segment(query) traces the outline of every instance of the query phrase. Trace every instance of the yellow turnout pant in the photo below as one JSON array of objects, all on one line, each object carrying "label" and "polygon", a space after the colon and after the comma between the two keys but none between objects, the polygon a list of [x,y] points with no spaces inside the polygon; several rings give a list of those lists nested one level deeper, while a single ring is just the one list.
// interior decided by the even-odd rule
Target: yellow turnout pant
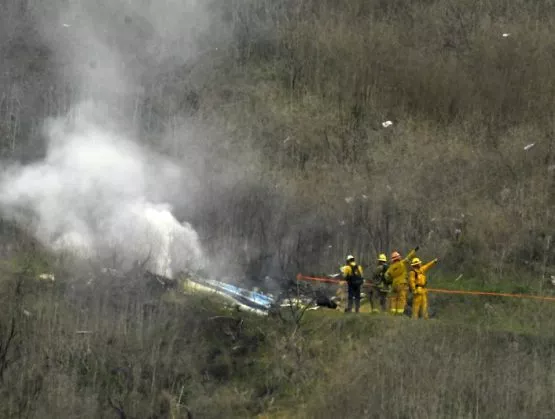
[{"label": "yellow turnout pant", "polygon": [[414,295],[413,299],[412,314],[412,318],[416,320],[420,316],[425,319],[429,319],[428,308],[428,303],[427,290],[423,288],[418,288]]},{"label": "yellow turnout pant", "polygon": [[389,309],[391,314],[403,314],[407,303],[408,288],[408,284],[404,283],[400,283],[396,284],[393,284],[391,292],[388,297],[388,301]]}]

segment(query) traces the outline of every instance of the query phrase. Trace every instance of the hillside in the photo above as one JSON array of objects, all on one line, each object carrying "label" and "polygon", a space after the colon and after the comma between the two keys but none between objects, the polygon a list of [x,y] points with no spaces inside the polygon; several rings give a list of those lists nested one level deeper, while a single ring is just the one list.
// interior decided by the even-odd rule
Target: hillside
[{"label": "hillside", "polygon": [[146,271],[175,281],[183,271],[277,294],[296,286],[295,274],[333,275],[350,253],[369,271],[379,253],[406,252],[419,244],[421,259],[441,258],[428,279],[433,287],[553,295],[555,291],[555,125],[553,114],[555,95],[555,6],[551,0],[302,0],[146,0],[142,1],[98,0],[0,0],[0,417],[159,419],[196,418],[550,418],[555,408],[554,303],[484,296],[431,295],[432,319],[428,322],[378,315],[347,316],[337,311],[281,312],[267,317],[226,309],[220,299],[156,287],[143,276]]},{"label": "hillside", "polygon": [[137,277],[120,278],[98,275],[93,282],[59,278],[53,283],[39,283],[24,272],[9,274],[4,270],[1,293],[3,312],[0,322],[1,417],[70,418],[331,418],[348,416],[377,418],[550,417],[553,410],[555,338],[552,326],[555,314],[554,303],[507,302],[496,299],[459,298],[431,299],[435,318],[427,322],[383,315],[347,315],[335,310],[301,311],[287,309],[268,317],[222,309],[220,299],[175,291],[161,294]]},{"label": "hillside", "polygon": [[[443,256],[445,269],[493,278],[540,277],[554,261],[553,238],[554,171],[552,106],[554,85],[551,77],[552,5],[546,1],[391,1],[305,2],[298,4],[286,0],[221,2],[213,0],[199,22],[198,46],[186,54],[156,32],[158,19],[170,12],[164,7],[141,10],[102,2],[83,11],[92,21],[104,19],[105,30],[100,39],[110,43],[133,78],[134,87],[110,101],[128,100],[134,106],[117,109],[122,119],[129,115],[140,140],[176,158],[189,174],[184,199],[173,199],[180,217],[191,221],[211,253],[236,262],[249,276],[294,274],[300,270],[334,269],[348,251],[370,263],[379,251],[425,244],[429,255]],[[5,159],[40,159],[46,145],[39,129],[44,117],[64,114],[82,91],[74,78],[59,77],[60,69],[75,67],[66,52],[85,23],[70,13],[62,14],[69,27],[43,29],[42,8],[6,0],[3,16],[3,62],[0,148]],[[78,70],[99,83],[106,71],[87,56],[88,67]],[[163,48],[164,54],[150,55],[144,46]],[[193,30],[184,19],[182,37]],[[381,124],[389,119],[394,124],[386,129]],[[64,7],[52,0],[53,10]]]}]

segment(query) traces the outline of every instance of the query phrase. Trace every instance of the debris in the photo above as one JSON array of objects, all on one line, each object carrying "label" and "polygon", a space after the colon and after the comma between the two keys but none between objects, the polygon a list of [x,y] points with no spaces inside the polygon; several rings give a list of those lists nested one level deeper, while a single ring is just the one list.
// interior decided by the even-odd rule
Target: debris
[{"label": "debris", "polygon": [[555,276],[552,275],[550,278],[551,280],[551,284],[555,286]]},{"label": "debris", "polygon": [[354,198],[352,197],[346,197],[345,200],[346,203],[351,204],[353,202]]},{"label": "debris", "polygon": [[41,273],[43,274],[39,274],[38,277],[39,280],[45,280],[53,282],[55,281],[55,278],[54,274],[48,273]]},{"label": "debris", "polygon": [[463,276],[463,274],[460,274],[455,280],[455,281],[459,281]]},{"label": "debris", "polygon": [[266,294],[260,293],[237,287],[228,283],[209,279],[194,278],[187,278],[183,285],[186,290],[197,291],[212,293],[222,296],[232,303],[235,308],[254,312],[261,315],[267,315],[271,307],[276,302],[273,298]]},{"label": "debris", "polygon": [[365,200],[369,199],[368,198],[368,196],[364,194],[363,193],[362,198]]},{"label": "debris", "polygon": [[31,314],[28,310],[24,309],[23,308],[23,313],[26,317],[30,317],[31,315]]},{"label": "debris", "polygon": [[501,35],[505,38],[509,37],[510,35],[510,33],[504,33]]},{"label": "debris", "polygon": [[286,299],[281,302],[280,307],[291,307],[302,308],[309,304],[309,301],[303,301],[302,299],[294,298],[289,298],[291,299]]},{"label": "debris", "polygon": [[389,127],[389,126],[393,125],[393,122],[389,120],[382,122],[382,126],[385,128]]},{"label": "debris", "polygon": [[527,145],[524,148],[525,151],[527,151],[534,147],[535,145],[535,143],[531,143]]},{"label": "debris", "polygon": [[70,26],[72,25],[68,24],[65,23],[61,25],[66,28],[72,27]]}]

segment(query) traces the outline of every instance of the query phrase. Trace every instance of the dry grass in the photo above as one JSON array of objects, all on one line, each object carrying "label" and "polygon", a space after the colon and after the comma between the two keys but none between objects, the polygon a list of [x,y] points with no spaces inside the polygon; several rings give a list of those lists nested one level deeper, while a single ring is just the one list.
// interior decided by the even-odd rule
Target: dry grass
[{"label": "dry grass", "polygon": [[[553,306],[490,301],[484,309],[484,301],[452,299],[448,301],[431,300],[438,318],[428,322],[374,315],[348,316],[338,312],[307,312],[299,325],[287,316],[263,318],[223,311],[212,300],[172,293],[160,295],[137,281],[97,277],[92,288],[76,280],[46,285],[21,276],[2,275],[2,317],[0,321],[1,417],[158,418],[332,417],[405,418],[547,417],[555,407],[554,335],[551,327],[555,314]],[[12,323],[16,334],[9,338]]]}]

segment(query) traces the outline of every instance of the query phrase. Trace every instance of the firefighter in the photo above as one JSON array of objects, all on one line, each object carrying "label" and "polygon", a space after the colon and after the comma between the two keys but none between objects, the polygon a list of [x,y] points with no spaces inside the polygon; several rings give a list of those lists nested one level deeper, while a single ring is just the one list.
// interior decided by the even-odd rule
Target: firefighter
[{"label": "firefighter", "polygon": [[354,301],[355,311],[358,314],[360,310],[361,288],[364,281],[362,267],[356,263],[354,256],[348,255],[346,261],[346,265],[341,268],[341,271],[344,279],[347,283],[348,289],[348,298],[347,307],[345,308],[345,312],[351,312]]},{"label": "firefighter", "polygon": [[391,257],[391,263],[386,272],[385,276],[387,281],[391,283],[392,289],[388,296],[388,302],[390,314],[403,315],[407,301],[408,291],[409,290],[407,274],[407,265],[416,255],[418,248],[417,246],[416,248],[410,251],[406,258],[402,259],[400,253],[396,251],[392,252]]},{"label": "firefighter", "polygon": [[372,310],[374,312],[380,312],[380,308],[384,313],[387,309],[387,296],[390,289],[390,284],[387,283],[385,274],[389,266],[386,255],[382,253],[379,255],[377,260],[378,264],[374,272],[374,273],[369,294]]},{"label": "firefighter", "polygon": [[410,289],[413,295],[412,316],[413,319],[418,319],[420,315],[423,318],[427,320],[429,318],[428,309],[428,301],[426,285],[427,285],[427,281],[426,272],[438,262],[437,258],[423,265],[419,258],[413,258],[411,264],[411,269],[409,273],[409,283]]}]

